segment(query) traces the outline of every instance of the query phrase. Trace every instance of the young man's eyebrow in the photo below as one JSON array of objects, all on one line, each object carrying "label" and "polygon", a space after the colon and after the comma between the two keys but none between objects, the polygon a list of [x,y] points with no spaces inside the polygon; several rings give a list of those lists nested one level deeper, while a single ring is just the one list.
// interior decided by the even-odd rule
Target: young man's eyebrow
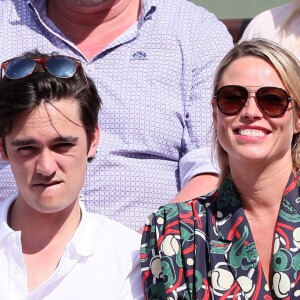
[{"label": "young man's eyebrow", "polygon": [[78,141],[78,137],[68,136],[60,136],[56,138],[52,141],[55,142],[62,142],[73,143],[77,143]]},{"label": "young man's eyebrow", "polygon": [[33,139],[17,139],[13,141],[12,140],[11,145],[14,146],[18,147],[20,146],[24,146],[34,144],[37,142]]},{"label": "young man's eyebrow", "polygon": [[[13,141],[12,140],[11,145],[17,147],[36,144],[38,143],[38,140],[32,139],[17,139]],[[78,141],[78,137],[68,136],[60,136],[52,140],[52,142],[57,143],[61,142],[66,143],[77,143]]]}]

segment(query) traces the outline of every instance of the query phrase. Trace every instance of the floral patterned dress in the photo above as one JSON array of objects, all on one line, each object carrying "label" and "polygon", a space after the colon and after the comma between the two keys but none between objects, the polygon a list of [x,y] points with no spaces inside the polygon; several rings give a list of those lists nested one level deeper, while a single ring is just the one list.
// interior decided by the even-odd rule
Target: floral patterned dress
[{"label": "floral patterned dress", "polygon": [[243,299],[260,300],[283,299],[287,300],[300,299],[300,205],[298,176],[291,174],[290,178],[284,193],[276,225],[272,263],[273,271],[273,284],[270,289],[263,273],[262,267],[246,216],[242,207],[239,196],[231,179],[227,179],[219,189],[213,193],[184,203],[171,204],[160,208],[159,211],[149,217],[149,223],[145,226],[142,240],[141,253],[142,275],[145,292],[145,298],[154,300],[197,299],[201,300],[212,299]]}]

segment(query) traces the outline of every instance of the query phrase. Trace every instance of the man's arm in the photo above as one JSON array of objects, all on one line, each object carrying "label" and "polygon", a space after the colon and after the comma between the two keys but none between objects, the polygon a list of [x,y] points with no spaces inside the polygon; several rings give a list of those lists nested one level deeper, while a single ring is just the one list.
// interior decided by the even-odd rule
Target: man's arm
[{"label": "man's arm", "polygon": [[[205,174],[200,174],[190,179],[177,195],[170,203],[174,203],[186,201],[205,194],[214,190],[217,186],[218,179],[218,175],[215,173],[203,173]],[[142,234],[143,232],[144,227],[142,227],[137,231]]]},{"label": "man's arm", "polygon": [[[179,161],[179,169],[181,190],[171,202],[175,203],[185,201],[205,194],[212,191],[217,187],[218,177],[218,171],[217,160],[214,152],[212,148],[212,115],[211,102],[213,91],[213,80],[215,71],[220,62],[226,54],[233,46],[232,39],[226,27],[213,15],[199,10],[199,17],[193,20],[191,25],[193,29],[197,43],[189,41],[184,45],[185,61],[185,73],[190,90],[185,96],[184,101],[184,126],[182,156]],[[204,19],[203,14],[206,14]]]},{"label": "man's arm", "polygon": [[189,181],[186,184],[177,195],[171,202],[171,203],[175,203],[190,200],[194,198],[208,193],[216,189],[218,181],[218,175],[214,173],[203,173],[205,174],[200,174],[194,177]]}]

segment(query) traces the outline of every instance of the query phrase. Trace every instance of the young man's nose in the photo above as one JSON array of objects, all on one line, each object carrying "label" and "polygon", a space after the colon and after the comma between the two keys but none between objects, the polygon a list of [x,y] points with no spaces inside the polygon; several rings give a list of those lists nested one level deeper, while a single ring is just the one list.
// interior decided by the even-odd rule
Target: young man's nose
[{"label": "young man's nose", "polygon": [[37,159],[36,166],[36,172],[45,176],[49,176],[56,172],[57,167],[57,164],[53,153],[50,152],[52,151],[47,150],[43,150],[39,155]]}]

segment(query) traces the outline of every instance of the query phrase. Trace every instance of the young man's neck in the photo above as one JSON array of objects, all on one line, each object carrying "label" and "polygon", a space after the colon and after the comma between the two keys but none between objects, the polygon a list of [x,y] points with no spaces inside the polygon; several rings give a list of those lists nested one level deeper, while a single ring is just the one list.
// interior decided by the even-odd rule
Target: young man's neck
[{"label": "young man's neck", "polygon": [[54,213],[40,213],[30,208],[25,204],[20,201],[16,200],[9,211],[8,219],[9,225],[14,231],[21,231],[21,237],[23,253],[26,254],[32,254],[37,253],[49,245],[57,240],[65,240],[66,244],[71,238],[79,225],[81,218],[81,212],[78,201],[76,201],[61,211]]},{"label": "young man's neck", "polygon": [[67,245],[76,231],[81,219],[81,212],[78,201],[74,201],[71,205],[62,211],[56,213],[48,214],[35,213],[24,205],[17,200],[11,207],[8,217],[9,224],[12,229],[21,231],[21,238],[23,257],[26,268],[28,290],[31,291],[35,289],[48,279],[57,267],[65,250]]},{"label": "young man's neck", "polygon": [[100,52],[109,44],[134,24],[138,19],[141,5],[140,0],[107,0],[102,3],[89,6],[78,6],[72,5],[71,1],[53,0],[48,1],[47,14],[52,21],[79,49],[88,60]]}]

